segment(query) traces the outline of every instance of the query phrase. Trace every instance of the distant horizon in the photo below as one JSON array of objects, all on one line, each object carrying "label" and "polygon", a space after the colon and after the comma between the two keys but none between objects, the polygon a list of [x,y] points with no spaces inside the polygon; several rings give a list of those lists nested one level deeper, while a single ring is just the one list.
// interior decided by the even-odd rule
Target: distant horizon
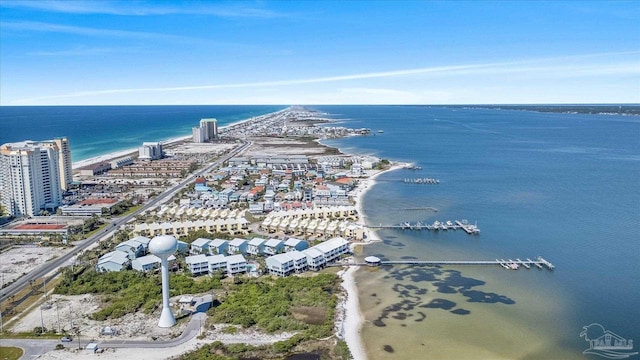
[{"label": "distant horizon", "polygon": [[348,104],[331,104],[327,103],[309,104],[283,104],[279,103],[251,104],[195,104],[107,104],[103,105],[99,104],[76,104],[60,105],[50,104],[28,105],[0,105],[0,107],[90,107],[133,106],[304,106],[393,106],[640,106],[640,103],[481,103],[437,104],[414,104],[410,103],[402,104]]}]

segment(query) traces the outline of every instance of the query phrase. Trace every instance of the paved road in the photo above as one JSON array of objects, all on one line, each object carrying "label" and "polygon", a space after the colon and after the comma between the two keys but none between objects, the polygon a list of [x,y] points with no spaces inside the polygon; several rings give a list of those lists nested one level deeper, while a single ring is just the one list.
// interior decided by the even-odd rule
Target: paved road
[{"label": "paved road", "polygon": [[253,143],[247,142],[243,142],[241,146],[237,147],[221,158],[193,174],[155,198],[136,211],[126,216],[114,220],[102,230],[86,239],[78,242],[72,250],[66,254],[42,265],[29,273],[21,277],[11,284],[1,290],[0,298],[0,302],[17,293],[32,280],[41,278],[52,271],[64,265],[79,253],[103,238],[118,230],[119,226],[125,224],[139,214],[151,208],[167,201],[179,191],[194,180],[198,176],[200,176],[220,165],[225,161],[234,156],[247,149]]},{"label": "paved road", "polygon": [[2,346],[18,347],[23,349],[24,353],[20,359],[25,360],[29,360],[47,352],[54,350],[55,346],[61,341],[57,340],[48,340],[26,339],[0,339]]},{"label": "paved road", "polygon": [[[192,315],[190,320],[182,334],[177,338],[167,341],[118,340],[97,341],[98,348],[167,348],[180,345],[194,338],[199,334],[206,319],[206,313],[197,313]],[[82,338],[79,345],[76,337],[73,342],[63,343],[58,340],[20,339],[1,339],[2,346],[10,346],[22,348],[25,352],[20,359],[24,360],[28,360],[45,353],[54,350],[57,344],[62,344],[67,348],[76,348],[80,345],[83,349],[91,341]]]}]

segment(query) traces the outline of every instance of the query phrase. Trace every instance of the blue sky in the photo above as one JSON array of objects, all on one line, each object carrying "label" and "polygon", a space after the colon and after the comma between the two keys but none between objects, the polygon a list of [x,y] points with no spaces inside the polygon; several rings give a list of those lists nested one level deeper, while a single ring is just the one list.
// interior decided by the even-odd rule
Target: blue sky
[{"label": "blue sky", "polygon": [[0,5],[0,105],[217,104],[405,104],[640,103],[640,1],[243,1],[53,1],[1,0]]}]

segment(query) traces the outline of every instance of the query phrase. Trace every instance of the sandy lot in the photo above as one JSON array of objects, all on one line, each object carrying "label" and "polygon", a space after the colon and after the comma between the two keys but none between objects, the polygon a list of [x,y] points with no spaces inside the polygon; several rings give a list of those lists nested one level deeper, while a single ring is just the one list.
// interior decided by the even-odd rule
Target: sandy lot
[{"label": "sandy lot", "polygon": [[67,252],[72,248],[52,247],[43,247],[28,245],[20,245],[0,254],[0,278],[3,284],[11,282],[48,261],[52,259],[61,256]]},{"label": "sandy lot", "polygon": [[[44,328],[69,331],[73,325],[79,327],[83,339],[109,340],[122,338],[127,339],[150,340],[154,338],[167,340],[180,335],[186,326],[186,321],[180,322],[172,328],[158,328],[157,323],[160,315],[146,315],[142,313],[130,314],[121,318],[102,322],[91,320],[88,316],[99,309],[100,303],[99,298],[90,294],[67,296],[51,294],[46,302],[51,306],[39,306],[35,308],[11,327],[11,331],[18,332],[31,331],[36,327],[44,325]],[[110,326],[117,329],[118,333],[116,337],[100,334],[104,326]],[[42,304],[46,303],[43,298]]]}]

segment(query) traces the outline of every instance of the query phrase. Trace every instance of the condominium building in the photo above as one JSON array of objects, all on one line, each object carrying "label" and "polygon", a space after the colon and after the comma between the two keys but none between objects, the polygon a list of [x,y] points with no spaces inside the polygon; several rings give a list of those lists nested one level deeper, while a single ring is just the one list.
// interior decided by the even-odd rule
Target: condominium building
[{"label": "condominium building", "polygon": [[59,161],[58,165],[59,167],[60,183],[61,189],[65,191],[69,189],[69,185],[73,182],[72,164],[71,153],[68,138],[63,137],[52,140],[57,145],[59,153]]},{"label": "condominium building", "polygon": [[206,142],[206,133],[204,128],[202,127],[193,127],[192,130],[192,141],[195,143],[202,143]]},{"label": "condominium building", "polygon": [[[62,204],[62,181],[67,181],[70,177],[63,178],[60,173],[62,166],[63,172],[68,173],[66,167],[70,167],[70,162],[61,165],[60,149],[56,140],[40,141],[28,141],[3,144],[0,148],[0,201],[2,205],[9,214],[16,217],[25,216],[37,216],[41,210],[53,210]],[[68,142],[64,139],[59,139],[61,146],[66,147],[66,153],[61,156],[70,159],[68,151]]]},{"label": "condominium building", "polygon": [[143,142],[142,146],[139,149],[139,154],[138,158],[141,160],[157,160],[162,158],[163,156],[162,144],[159,142]]},{"label": "condominium building", "polygon": [[205,118],[200,120],[200,129],[204,129],[205,137],[205,141],[210,141],[216,139],[218,136],[218,134],[217,119],[213,118]]}]

